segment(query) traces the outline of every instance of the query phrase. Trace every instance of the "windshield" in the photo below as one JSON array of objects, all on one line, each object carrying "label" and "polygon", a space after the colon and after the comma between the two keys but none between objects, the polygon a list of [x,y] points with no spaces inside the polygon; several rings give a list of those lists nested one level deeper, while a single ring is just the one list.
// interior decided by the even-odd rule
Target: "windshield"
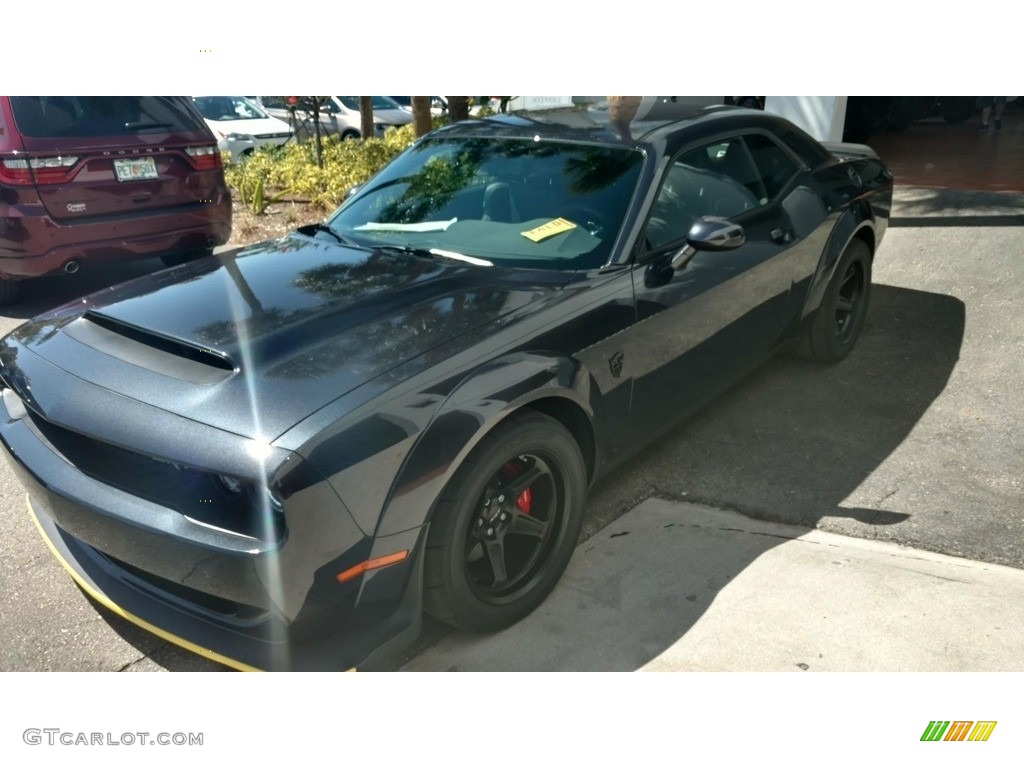
[{"label": "windshield", "polygon": [[215,97],[194,97],[193,100],[200,114],[206,119],[214,121],[225,121],[259,119],[263,119],[268,116],[253,103],[243,97],[219,96]]},{"label": "windshield", "polygon": [[438,138],[414,145],[383,170],[328,220],[330,226],[358,244],[374,247],[396,245],[461,254],[502,266],[564,270],[596,268],[606,263],[638,181],[643,157],[639,151],[624,148],[512,139]]}]

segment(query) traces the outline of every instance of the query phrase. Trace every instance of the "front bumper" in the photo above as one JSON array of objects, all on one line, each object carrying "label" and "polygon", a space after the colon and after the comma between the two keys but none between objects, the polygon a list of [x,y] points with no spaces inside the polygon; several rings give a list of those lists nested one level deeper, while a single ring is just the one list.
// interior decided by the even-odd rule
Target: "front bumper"
[{"label": "front bumper", "polygon": [[377,664],[413,641],[419,633],[421,624],[422,560],[420,556],[425,533],[416,547],[411,578],[397,610],[385,621],[371,628],[309,641],[291,641],[287,626],[267,622],[243,629],[214,624],[169,601],[161,601],[143,581],[134,583],[130,574],[118,568],[99,552],[61,530],[48,515],[40,510],[30,495],[28,499],[29,513],[50,551],[86,594],[116,615],[169,642],[210,660],[240,671],[373,670]]},{"label": "front bumper", "polygon": [[[200,523],[162,499],[152,500],[133,494],[128,486],[97,477],[96,463],[90,464],[37,412],[25,410],[12,398],[0,401],[0,439],[16,476],[28,491],[31,515],[52,552],[86,592],[121,616],[174,643],[236,669],[315,670],[370,668],[418,635],[421,611],[421,557],[426,527],[375,539],[364,538],[326,482],[302,468],[283,477],[285,534],[263,539]],[[77,401],[90,404],[90,413],[104,412],[104,396],[119,400],[134,423],[148,423],[169,443],[184,427],[153,421],[177,417],[125,399],[79,380]],[[407,559],[340,584],[335,577],[358,562],[407,549]],[[233,437],[193,423],[205,432],[182,438],[198,446]],[[33,379],[33,389],[57,389],[57,379]],[[236,453],[223,441],[216,449],[227,456]],[[196,461],[213,462],[195,451]],[[93,452],[106,450],[100,441]]]}]

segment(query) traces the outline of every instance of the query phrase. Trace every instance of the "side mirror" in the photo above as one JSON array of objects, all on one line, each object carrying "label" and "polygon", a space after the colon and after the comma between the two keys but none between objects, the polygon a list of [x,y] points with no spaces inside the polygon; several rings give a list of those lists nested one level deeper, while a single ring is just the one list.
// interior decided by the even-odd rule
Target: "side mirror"
[{"label": "side mirror", "polygon": [[724,218],[707,216],[696,221],[691,227],[687,235],[686,244],[671,258],[671,268],[677,271],[681,269],[700,251],[710,251],[715,252],[731,250],[739,247],[745,243],[745,235],[743,227]]},{"label": "side mirror", "polygon": [[703,217],[693,224],[687,235],[687,243],[697,250],[718,251],[731,250],[745,244],[745,234],[742,227],[724,218],[714,217]]}]

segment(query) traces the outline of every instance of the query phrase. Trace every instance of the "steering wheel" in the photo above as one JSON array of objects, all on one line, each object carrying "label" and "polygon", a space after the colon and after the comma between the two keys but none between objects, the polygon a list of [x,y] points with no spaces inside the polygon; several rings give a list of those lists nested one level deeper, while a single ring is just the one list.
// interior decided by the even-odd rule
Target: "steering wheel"
[{"label": "steering wheel", "polygon": [[586,230],[592,235],[596,237],[601,237],[607,224],[606,217],[599,211],[591,207],[579,204],[570,206],[562,211],[561,217],[566,219],[576,224]]}]

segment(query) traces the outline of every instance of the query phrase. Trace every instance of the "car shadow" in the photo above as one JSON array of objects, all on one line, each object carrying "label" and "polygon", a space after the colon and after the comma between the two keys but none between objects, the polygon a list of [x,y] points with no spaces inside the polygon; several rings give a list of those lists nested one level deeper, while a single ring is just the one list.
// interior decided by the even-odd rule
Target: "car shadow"
[{"label": "car shadow", "polygon": [[[874,473],[905,440],[945,387],[959,358],[965,325],[965,304],[950,296],[875,284],[868,320],[856,350],[845,361],[829,367],[784,356],[775,358],[699,414],[593,486],[583,532],[571,570],[577,568],[572,588],[560,586],[539,611],[542,619],[565,644],[528,654],[511,653],[502,635],[480,636],[448,632],[442,625],[429,623],[420,644],[395,662],[397,668],[442,639],[464,650],[468,661],[457,669],[634,670],[653,660],[682,638],[698,621],[723,587],[770,549],[790,539],[764,534],[716,538],[713,556],[692,549],[698,529],[667,528],[664,534],[682,538],[671,557],[635,556],[587,563],[587,552],[605,537],[624,542],[627,535],[614,520],[646,498],[658,497],[691,502],[742,513],[748,517],[793,525],[803,532],[818,528],[867,538],[886,539],[911,516],[885,505],[893,491],[884,485],[873,489]],[[636,606],[628,586],[637,581],[659,585],[645,605]],[[585,600],[587,610],[573,610],[571,624],[549,605],[582,608]]]}]

